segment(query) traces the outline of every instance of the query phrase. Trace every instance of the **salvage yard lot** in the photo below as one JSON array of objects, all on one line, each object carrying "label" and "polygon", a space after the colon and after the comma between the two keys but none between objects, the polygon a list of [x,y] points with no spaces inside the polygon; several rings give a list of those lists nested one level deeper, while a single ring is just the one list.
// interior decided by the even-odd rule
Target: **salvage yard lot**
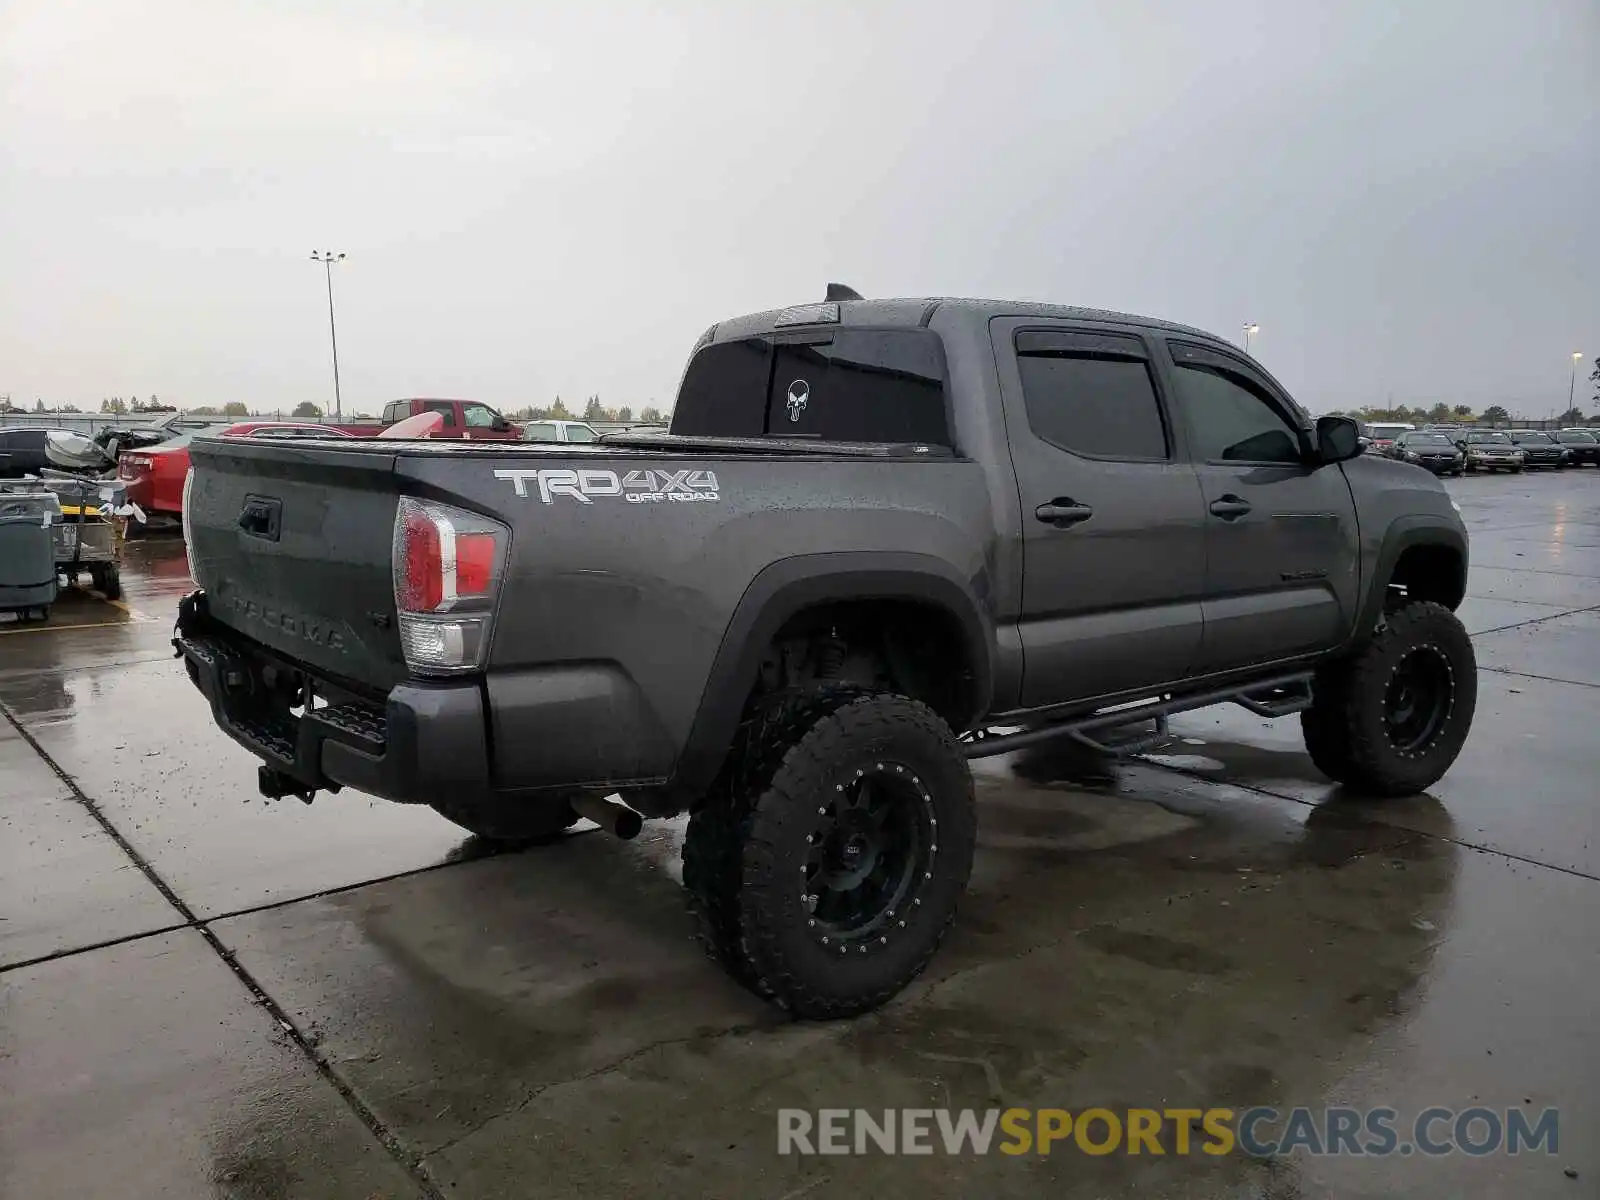
[{"label": "salvage yard lot", "polygon": [[[653,825],[633,844],[588,831],[518,855],[491,855],[440,817],[352,794],[267,804],[255,797],[255,761],[216,730],[166,645],[172,607],[186,585],[181,544],[151,540],[133,548],[124,608],[74,596],[59,627],[0,630],[0,1195],[42,1196],[803,1195],[1590,1196],[1600,1175],[1600,1050],[1592,1033],[1600,978],[1600,750],[1600,471],[1450,480],[1474,538],[1465,620],[1481,665],[1478,721],[1461,759],[1431,794],[1381,806],[1341,796],[1306,761],[1295,724],[1213,709],[1173,720],[1173,744],[1124,770],[1114,793],[1021,779],[1003,759],[979,763],[980,849],[969,899],[929,973],[878,1014],[834,1025],[795,1024],[738,989],[696,947],[677,883],[681,824]],[[1204,1157],[779,1157],[779,1108],[1330,1105],[1560,1108],[1560,1156],[1254,1160]]]}]

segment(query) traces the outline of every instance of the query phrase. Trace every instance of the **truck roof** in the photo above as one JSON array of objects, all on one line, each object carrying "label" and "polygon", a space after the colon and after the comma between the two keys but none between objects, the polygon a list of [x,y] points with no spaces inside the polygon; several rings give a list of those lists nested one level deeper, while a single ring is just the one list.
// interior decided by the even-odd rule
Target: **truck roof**
[{"label": "truck roof", "polygon": [[929,325],[935,313],[955,311],[979,322],[998,317],[1039,317],[1111,324],[1142,326],[1221,344],[1229,344],[1208,331],[1162,319],[1095,308],[1020,301],[949,297],[925,297],[812,302],[725,319],[706,332],[701,342],[725,341],[788,328],[816,327],[830,324],[916,327]]}]

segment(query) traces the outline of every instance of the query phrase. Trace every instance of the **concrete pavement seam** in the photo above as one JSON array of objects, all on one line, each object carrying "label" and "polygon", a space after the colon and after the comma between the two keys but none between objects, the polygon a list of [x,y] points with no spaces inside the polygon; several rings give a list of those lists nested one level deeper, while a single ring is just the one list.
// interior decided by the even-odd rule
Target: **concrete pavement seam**
[{"label": "concrete pavement seam", "polygon": [[772,1024],[738,1024],[711,1034],[698,1033],[661,1039],[629,1052],[612,1061],[564,1079],[552,1080],[530,1089],[510,1107],[489,1115],[476,1124],[428,1151],[422,1162],[434,1158],[496,1123],[525,1111],[539,1096],[554,1088],[580,1084],[622,1069],[643,1056],[667,1047],[702,1041],[718,1041],[729,1036],[737,1036],[800,1023],[797,1018],[777,1019]]},{"label": "concrete pavement seam", "polygon": [[1574,686],[1590,688],[1600,688],[1600,684],[1586,681],[1582,681],[1512,670],[1507,668],[1490,667],[1479,665],[1479,672],[1488,672],[1547,682],[1554,682]]},{"label": "concrete pavement seam", "polygon": [[280,1005],[237,960],[207,923],[199,919],[188,905],[135,848],[65,770],[46,751],[6,705],[0,703],[0,712],[27,742],[157,890],[185,921],[179,928],[193,928],[252,997],[261,1006],[316,1070],[335,1090],[356,1117],[428,1200],[444,1200],[443,1196],[394,1132],[362,1101],[303,1034]]},{"label": "concrete pavement seam", "polygon": [[[1572,609],[1484,630],[1469,635],[1475,638],[1549,621],[1562,619],[1574,615],[1600,611],[1600,605],[1592,605]],[[1467,599],[1492,600],[1494,598],[1468,596]]]},{"label": "concrete pavement seam", "polygon": [[185,923],[176,923],[83,945],[66,948],[10,963],[0,963],[0,974],[48,963],[82,954],[119,946],[144,939],[159,936],[189,928]]}]

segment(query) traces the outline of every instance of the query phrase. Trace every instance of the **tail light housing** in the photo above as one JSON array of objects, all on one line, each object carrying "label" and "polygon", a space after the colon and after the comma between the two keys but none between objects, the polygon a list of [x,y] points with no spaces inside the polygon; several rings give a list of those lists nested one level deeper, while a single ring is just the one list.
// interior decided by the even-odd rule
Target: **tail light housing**
[{"label": "tail light housing", "polygon": [[392,556],[395,599],[402,650],[409,669],[419,673],[454,673],[478,669],[483,665],[492,624],[495,599],[503,576],[509,542],[509,530],[497,521],[452,507],[402,496],[396,512]]},{"label": "tail light housing", "polygon": [[181,525],[190,580],[198,586],[199,582],[193,546],[192,526],[190,514],[191,496],[193,488],[194,472],[192,466],[186,473],[183,485],[181,507]]}]

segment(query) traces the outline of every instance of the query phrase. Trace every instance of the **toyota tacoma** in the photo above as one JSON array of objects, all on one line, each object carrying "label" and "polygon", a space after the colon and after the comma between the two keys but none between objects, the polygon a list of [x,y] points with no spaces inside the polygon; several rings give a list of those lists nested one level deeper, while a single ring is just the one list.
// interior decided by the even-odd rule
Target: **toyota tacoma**
[{"label": "toyota tacoma", "polygon": [[1356,793],[1389,797],[1426,790],[1452,765],[1468,733],[1477,693],[1473,647],[1453,611],[1464,597],[1469,541],[1457,508],[1435,477],[1359,450],[1359,426],[1344,417],[1310,418],[1258,363],[1213,335],[1161,321],[1089,309],[974,300],[868,300],[835,285],[826,301],[722,321],[692,349],[668,432],[558,445],[358,439],[283,442],[196,439],[184,513],[196,590],[181,603],[174,646],[221,728],[260,759],[260,790],[270,798],[350,788],[435,810],[488,840],[549,839],[586,815],[617,834],[687,812],[683,879],[708,949],[746,986],[804,1017],[846,1016],[882,1004],[922,970],[952,920],[972,864],[978,819],[968,760],[1059,739],[1113,753],[1146,746],[1171,713],[1230,702],[1266,716],[1297,714],[1312,762]]}]

